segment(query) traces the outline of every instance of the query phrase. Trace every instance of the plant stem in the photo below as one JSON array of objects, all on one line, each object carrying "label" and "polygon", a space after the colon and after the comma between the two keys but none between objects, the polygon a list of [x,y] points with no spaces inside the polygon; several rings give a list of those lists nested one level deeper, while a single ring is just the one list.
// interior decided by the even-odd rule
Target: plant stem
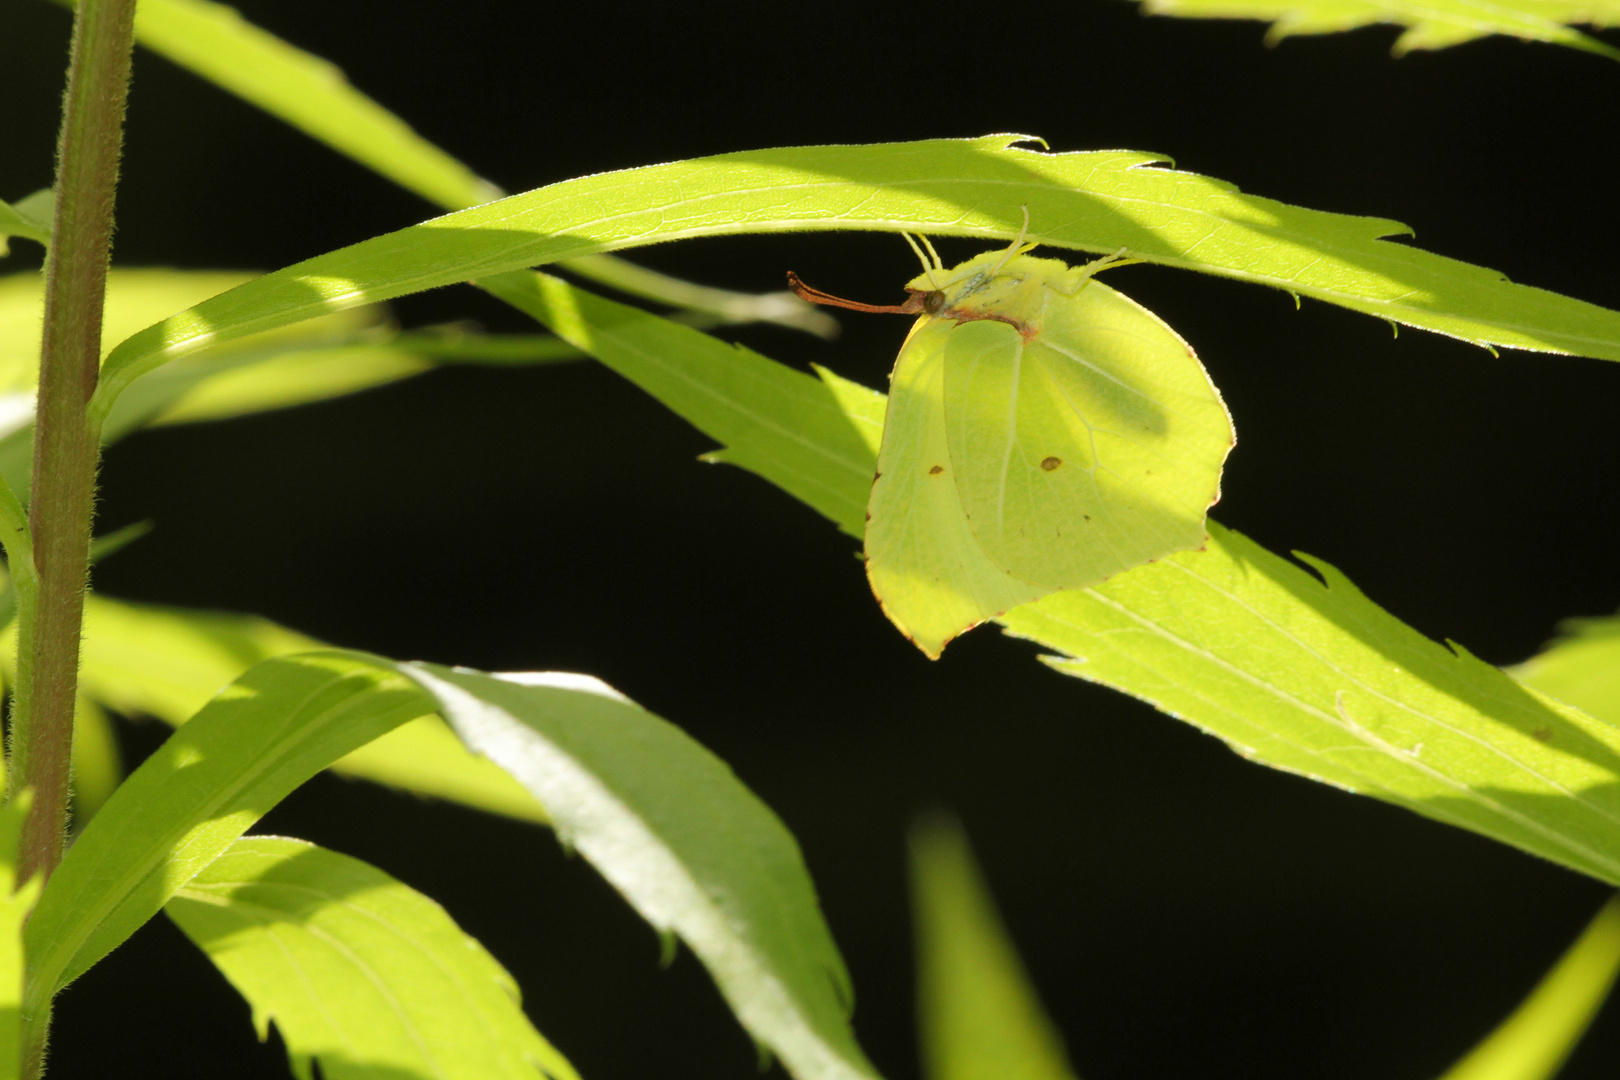
[{"label": "plant stem", "polygon": [[17,704],[11,728],[12,792],[33,788],[33,806],[23,827],[17,880],[50,874],[61,860],[66,819],[76,684],[98,444],[85,410],[98,376],[103,305],[133,37],[135,0],[80,0],[75,18],[57,166],[55,225],[46,270],[46,296],[34,457],[31,526],[39,593],[27,659],[20,658]]}]

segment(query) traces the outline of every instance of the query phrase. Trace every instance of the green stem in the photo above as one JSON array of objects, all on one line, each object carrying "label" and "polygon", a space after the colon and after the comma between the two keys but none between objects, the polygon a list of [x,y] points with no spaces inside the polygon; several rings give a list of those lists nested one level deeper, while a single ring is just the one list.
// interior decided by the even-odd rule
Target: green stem
[{"label": "green stem", "polygon": [[[86,409],[98,376],[103,303],[132,46],[135,0],[81,0],[75,18],[58,155],[55,226],[46,271],[46,297],[32,493],[33,564],[38,577],[35,611],[18,610],[27,658],[20,656],[17,696],[11,731],[12,791],[33,789],[33,805],[24,825],[18,868],[19,880],[51,873],[61,858],[66,817],[78,659],[98,446]],[[41,1069],[43,1030],[29,1032],[30,1052],[23,1076],[36,1076]]]}]

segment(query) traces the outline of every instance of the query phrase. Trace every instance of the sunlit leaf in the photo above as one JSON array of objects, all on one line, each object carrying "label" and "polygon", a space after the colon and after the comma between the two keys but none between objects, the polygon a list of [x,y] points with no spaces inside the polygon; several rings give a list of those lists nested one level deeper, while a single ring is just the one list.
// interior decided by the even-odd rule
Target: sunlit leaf
[{"label": "sunlit leaf", "polygon": [[1564,635],[1535,657],[1509,670],[1522,682],[1577,707],[1610,724],[1620,727],[1620,617],[1569,620],[1563,627]]},{"label": "sunlit leaf", "polygon": [[256,666],[175,733],[118,788],[67,853],[42,894],[27,929],[30,997],[24,1004],[24,1026],[38,1025],[47,1017],[50,997],[125,939],[163,906],[176,890],[220,854],[255,821],[306,779],[353,749],[415,717],[434,711],[434,703],[412,682],[368,656],[332,652],[269,660]]},{"label": "sunlit leaf", "polygon": [[1511,1016],[1441,1079],[1446,1080],[1548,1080],[1556,1075],[1604,1002],[1620,969],[1620,901],[1611,900]]},{"label": "sunlit leaf", "polygon": [[532,1026],[520,1008],[518,988],[508,973],[435,902],[364,862],[292,839],[250,836],[239,840],[180,889],[164,908],[249,1002],[261,1041],[274,1022],[287,1048],[295,1076],[308,1078],[316,1061],[325,1080],[524,1080],[544,1075],[563,1080],[578,1078],[572,1067]]},{"label": "sunlit leaf", "polygon": [[810,230],[877,229],[1008,239],[1018,233],[1027,207],[1033,237],[1045,245],[1108,253],[1126,250],[1136,258],[1284,288],[1385,318],[1484,343],[1620,359],[1620,313],[1545,291],[1511,284],[1498,273],[1382,239],[1406,231],[1394,222],[1308,210],[1241,193],[1224,182],[1163,167],[1164,158],[1135,152],[1048,153],[1016,147],[1020,136],[995,136],[978,139],[764,150],[715,156],[569,180],[387,234],[287,267],[191,308],[128,339],[109,356],[92,411],[102,417],[127,384],[151,369],[205,347],[365,303],[569,258],[689,237]]},{"label": "sunlit leaf", "polygon": [[72,750],[72,810],[75,826],[82,828],[106,801],[122,780],[123,770],[120,752],[110,718],[94,700],[81,695],[76,701]]},{"label": "sunlit leaf", "polygon": [[[101,440],[108,444],[142,427],[232,417],[336,397],[415,375],[439,362],[528,364],[578,358],[578,351],[543,335],[488,335],[451,327],[402,333],[384,322],[381,308],[359,308],[203,350],[134,381],[102,424]],[[38,274],[0,276],[0,474],[18,490],[26,491],[31,467],[33,392],[37,378],[43,296]],[[114,269],[109,276],[104,340],[110,344],[155,320],[252,278],[244,273]]]},{"label": "sunlit leaf", "polygon": [[1620,50],[1571,28],[1571,24],[1589,23],[1600,28],[1620,24],[1620,7],[1611,0],[1144,0],[1142,8],[1151,14],[1196,18],[1258,19],[1272,22],[1266,41],[1273,44],[1287,36],[1338,32],[1376,24],[1393,24],[1407,27],[1393,46],[1396,56],[1414,50],[1443,48],[1494,34],[1559,44],[1620,60]]},{"label": "sunlit leaf", "polygon": [[[261,617],[135,604],[91,593],[86,600],[80,688],[91,698],[127,716],[153,716],[174,726],[184,723],[220,691],[260,660],[323,648],[324,644]],[[334,772],[528,821],[546,822],[544,810],[505,771],[468,752],[438,717],[423,716],[353,751],[331,766]]]},{"label": "sunlit leaf", "polygon": [[499,677],[420,664],[402,664],[362,653],[329,651],[263,661],[214,698],[125,781],[81,834],[53,876],[28,926],[29,993],[23,1009],[25,1035],[47,1019],[51,997],[132,933],[294,787],[349,752],[421,714],[442,711],[474,750],[494,758],[552,810],[560,835],[596,866],[656,928],[679,935],[708,966],[745,1027],[800,1079],[873,1077],[848,1027],[849,985],[792,835],[718,760],[676,729],[588,677],[551,674]]},{"label": "sunlit leaf", "polygon": [[23,238],[43,244],[49,244],[51,232],[49,219],[40,219],[30,212],[30,208],[25,202],[9,203],[0,200],[0,257],[9,254],[8,242],[9,238]]},{"label": "sunlit leaf", "polygon": [[436,695],[444,715],[470,747],[506,768],[548,808],[561,840],[592,863],[648,922],[662,933],[678,935],[705,964],[742,1025],[799,1080],[875,1077],[847,1024],[853,998],[847,972],[820,914],[813,887],[792,833],[720,760],[675,728],[593,678],[557,673],[526,673],[497,676],[424,664],[401,665]]},{"label": "sunlit leaf", "polygon": [[[1054,651],[1057,670],[1113,686],[1224,739],[1246,757],[1387,801],[1514,845],[1611,882],[1620,883],[1620,729],[1529,690],[1498,669],[1425,638],[1379,608],[1328,565],[1310,559],[1320,577],[1211,522],[1208,550],[1178,554],[1084,590],[1064,591],[1010,612],[1000,620],[1009,631]],[[514,277],[501,294],[646,389],[711,436],[745,452],[724,455],[799,496],[849,528],[849,507],[861,505],[875,464],[872,446],[883,396],[847,382],[822,382],[641,312],[530,275],[527,288]]]},{"label": "sunlit leaf", "polygon": [[922,1059],[928,1080],[1074,1080],[1061,1040],[1044,1011],[1002,923],[960,827],[950,820],[932,819],[919,823],[912,831],[910,849],[918,971],[918,1013]]},{"label": "sunlit leaf", "polygon": [[[243,19],[234,9],[205,0],[141,0],[134,29],[139,43],[444,209],[455,210],[488,202],[505,193],[411,129],[403,120],[351,85],[337,66],[284,41]],[[786,291],[755,295],[697,285],[605,255],[572,262],[574,272],[638,296],[702,313],[719,322],[773,322],[825,336],[836,332],[836,323]]]},{"label": "sunlit leaf", "polygon": [[20,1018],[25,969],[23,926],[41,890],[38,877],[20,886],[15,877],[22,826],[31,802],[31,792],[24,792],[0,805],[0,1080],[19,1080],[22,1046]]}]

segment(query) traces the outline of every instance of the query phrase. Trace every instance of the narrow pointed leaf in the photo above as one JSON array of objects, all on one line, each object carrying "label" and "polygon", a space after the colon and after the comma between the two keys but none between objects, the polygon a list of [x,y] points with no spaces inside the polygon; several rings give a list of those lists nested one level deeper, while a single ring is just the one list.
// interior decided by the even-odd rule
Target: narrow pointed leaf
[{"label": "narrow pointed leaf", "polygon": [[500,190],[412,130],[403,120],[353,87],[335,65],[295,47],[244,20],[234,8],[204,0],[141,0],[134,29],[139,43],[259,107],[435,203],[455,207],[474,205],[499,197]]},{"label": "narrow pointed leaf", "polygon": [[531,1025],[520,1007],[518,987],[509,974],[435,902],[364,862],[292,838],[252,837],[240,839],[186,884],[166,905],[166,912],[249,1002],[261,1041],[273,1021],[287,1047],[294,1075],[308,1078],[316,1061],[325,1080],[540,1080],[578,1080],[574,1069]]},{"label": "narrow pointed leaf", "polygon": [[872,1077],[876,1074],[856,1044],[848,1024],[851,995],[847,973],[820,914],[811,881],[791,832],[719,760],[674,727],[593,679],[558,674],[491,675],[424,664],[401,665],[436,696],[446,717],[467,744],[510,771],[548,808],[561,839],[593,864],[656,930],[677,934],[705,964],[742,1025],[799,1080]]},{"label": "narrow pointed leaf", "polygon": [[82,828],[95,814],[111,795],[123,778],[122,762],[111,720],[103,709],[88,697],[80,696],[76,702],[71,760],[72,774],[72,810],[75,827]]},{"label": "narrow pointed leaf", "polygon": [[[1210,522],[1210,547],[1126,572],[1092,589],[1060,592],[1001,617],[1005,629],[1054,651],[1056,669],[1121,689],[1225,740],[1247,758],[1391,802],[1620,884],[1620,729],[1537,693],[1468,654],[1433,642],[1377,607],[1331,566],[1310,559],[1321,578]],[[502,293],[642,386],[713,437],[749,450],[733,459],[793,493],[817,491],[813,505],[846,524],[847,513],[828,511],[863,501],[876,456],[858,459],[883,396],[840,380],[835,386],[792,371],[767,374],[767,359],[716,345],[696,331],[650,325],[657,318],[540,281],[522,291],[513,277]],[[840,429],[823,411],[845,404],[848,425]],[[798,426],[795,416],[812,409],[824,417],[816,427]]]},{"label": "narrow pointed leaf", "polygon": [[22,1048],[20,1019],[25,970],[23,927],[40,891],[39,878],[18,884],[15,873],[22,825],[31,801],[31,792],[25,792],[0,806],[0,1080],[19,1080]]},{"label": "narrow pointed leaf", "polygon": [[1620,60],[1620,50],[1572,28],[1571,24],[1589,23],[1601,28],[1620,23],[1620,5],[1610,0],[1144,0],[1143,9],[1151,14],[1191,18],[1258,19],[1272,22],[1267,38],[1269,44],[1288,36],[1338,32],[1376,24],[1393,24],[1408,27],[1393,47],[1397,56],[1419,49],[1437,49],[1496,34],[1563,45]]},{"label": "narrow pointed leaf", "polygon": [[[134,29],[139,43],[445,210],[455,210],[486,203],[505,194],[454,157],[415,132],[403,120],[350,84],[337,66],[284,41],[243,19],[234,9],[205,0],[141,0]],[[836,333],[836,322],[786,291],[755,295],[697,285],[604,255],[573,262],[569,268],[582,275],[644,298],[701,313],[722,323],[772,322],[824,336]]]},{"label": "narrow pointed leaf", "polygon": [[124,782],[85,829],[50,880],[27,927],[30,996],[24,1007],[24,1025],[42,1022],[52,996],[126,938],[164,905],[171,896],[296,786],[353,749],[415,717],[434,711],[434,703],[413,683],[367,655],[332,652],[269,660],[256,666],[173,735]]},{"label": "narrow pointed leaf", "polygon": [[490,282],[492,292],[536,319],[562,338],[645,389],[726,446],[707,457],[754,469],[771,468],[770,479],[838,524],[846,533],[860,537],[883,420],[883,397],[830,375],[826,384],[748,350],[629,306],[603,299],[548,275],[511,274]]},{"label": "narrow pointed leaf", "polygon": [[1541,290],[1510,284],[1498,273],[1383,239],[1407,231],[1395,222],[1319,212],[1243,194],[1227,183],[1165,167],[1163,157],[1135,152],[1047,153],[1016,147],[1023,137],[1001,135],[977,139],[763,150],[715,156],[569,180],[387,234],[279,270],[138,333],[109,356],[94,408],[101,416],[134,377],[197,349],[361,304],[558,260],[699,236],[837,229],[872,229],[1007,239],[1018,233],[1026,207],[1042,244],[1105,253],[1126,249],[1137,258],[1279,287],[1389,319],[1482,343],[1620,359],[1620,313]]},{"label": "narrow pointed leaf", "polygon": [[1603,1004],[1620,970],[1620,900],[1611,899],[1515,1012],[1465,1058],[1445,1074],[1442,1080],[1548,1080],[1555,1076]]},{"label": "narrow pointed leaf", "polygon": [[1620,617],[1570,620],[1564,625],[1564,635],[1538,655],[1510,670],[1521,682],[1578,708],[1607,723],[1620,727]]},{"label": "narrow pointed leaf", "polygon": [[[186,722],[216,694],[260,660],[325,648],[325,644],[260,617],[135,604],[91,593],[86,599],[80,686],[88,697],[126,715],[150,715],[175,726]],[[424,715],[347,754],[330,766],[334,772],[524,820],[545,823],[545,811],[505,771],[469,752],[438,717]]]},{"label": "narrow pointed leaf", "polygon": [[[402,333],[384,322],[381,308],[358,308],[202,351],[137,380],[120,398],[101,429],[102,442],[112,443],[140,427],[227,418],[333,398],[413,376],[443,361],[467,363],[540,363],[579,357],[577,351],[542,335],[488,335],[449,328]],[[31,465],[33,392],[37,379],[43,296],[39,274],[0,276],[0,474],[19,490],[26,490]],[[114,269],[109,276],[103,335],[108,346],[156,320],[252,278],[239,272]]]},{"label": "narrow pointed leaf", "polygon": [[744,1025],[801,1079],[873,1077],[848,1027],[849,984],[791,833],[719,761],[673,727],[586,676],[508,677],[397,662],[362,653],[330,651],[266,660],[247,672],[186,723],[116,791],[61,862],[28,926],[29,993],[23,1009],[25,1033],[48,1019],[50,997],[132,933],[294,787],[342,756],[419,715],[437,711],[449,717],[472,748],[491,757],[548,804],[555,798],[558,831],[597,866],[657,928],[678,933],[706,963]]},{"label": "narrow pointed leaf", "polygon": [[0,201],[0,257],[9,253],[7,241],[11,238],[21,238],[35,241],[41,244],[48,244],[50,239],[50,229],[48,224],[34,219],[17,205]]},{"label": "narrow pointed leaf", "polygon": [[1060,1037],[1045,1014],[976,865],[964,834],[956,823],[936,818],[916,825],[910,839],[913,908],[918,962],[918,1017],[922,1056],[927,1080],[1074,1080]]}]

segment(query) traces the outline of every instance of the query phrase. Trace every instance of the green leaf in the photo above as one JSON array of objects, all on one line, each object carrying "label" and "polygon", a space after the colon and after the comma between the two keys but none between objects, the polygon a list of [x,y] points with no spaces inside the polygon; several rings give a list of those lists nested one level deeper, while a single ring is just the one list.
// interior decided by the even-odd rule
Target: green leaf
[{"label": "green leaf", "polygon": [[913,906],[918,958],[918,1011],[922,1059],[928,1080],[1072,1080],[1073,1074],[1059,1036],[1044,1011],[1001,921],[960,826],[953,821],[935,819],[917,823],[910,837]]},{"label": "green leaf", "polygon": [[298,840],[269,837],[241,838],[177,892],[164,909],[252,1006],[255,1029],[263,1041],[273,1020],[286,1044],[294,1075],[308,1080],[316,1061],[325,1080],[402,1080],[406,1077],[477,1080],[550,1077],[577,1080],[577,1073],[523,1016],[517,986],[508,973],[435,902],[364,862]]},{"label": "green leaf", "polygon": [[[1058,670],[1113,686],[1224,739],[1245,757],[1388,801],[1494,838],[1616,884],[1620,882],[1620,730],[1524,687],[1498,669],[1425,638],[1373,604],[1332,568],[1310,559],[1322,579],[1210,521],[1210,547],[1132,570],[1091,589],[1060,592],[1003,616],[1006,629],[1064,655],[1052,659]],[[883,397],[846,382],[821,383],[652,316],[539,277],[525,286],[513,275],[499,293],[649,391],[711,436],[748,451],[726,456],[796,494],[816,491],[813,505],[849,528],[846,508],[860,504],[876,462],[868,440]],[[816,427],[796,425],[800,413],[817,416]],[[844,426],[831,414],[848,402]]]},{"label": "green leaf", "polygon": [[824,372],[825,383],[785,367],[739,345],[732,345],[693,329],[576,288],[556,278],[537,274],[510,274],[489,281],[490,291],[533,317],[562,338],[639,385],[726,446],[706,459],[734,463],[755,471],[770,470],[768,478],[831,519],[852,536],[861,537],[867,497],[881,435],[884,407],[882,396]]},{"label": "green leaf", "polygon": [[674,727],[595,679],[558,673],[491,675],[424,664],[400,665],[436,695],[444,714],[469,747],[506,768],[548,808],[562,841],[590,861],[659,933],[679,935],[705,965],[743,1026],[798,1079],[875,1077],[847,1024],[852,995],[846,970],[819,912],[813,887],[793,835],[717,758]]},{"label": "green leaf", "polygon": [[14,203],[0,202],[0,257],[9,254],[7,239],[17,237],[32,240],[44,245],[49,243],[51,232],[49,215],[43,218],[36,216],[36,211],[41,208],[35,196]]},{"label": "green leaf", "polygon": [[1003,618],[1008,631],[1064,653],[1049,660],[1059,671],[1119,688],[1223,739],[1246,757],[1407,807],[1437,820],[1465,827],[1613,883],[1620,883],[1620,730],[1530,690],[1461,649],[1434,643],[1377,607],[1330,565],[1302,554],[1322,579],[1211,522],[1211,542],[1206,552],[1178,555],[1088,590],[1053,595]]},{"label": "green leaf", "polygon": [[27,926],[29,997],[24,1006],[24,1025],[37,1025],[46,1017],[50,998],[142,925],[184,884],[294,788],[343,755],[411,719],[434,711],[434,703],[414,684],[381,661],[361,654],[330,652],[269,660],[257,665],[177,731],[120,786],[85,829],[52,876]]},{"label": "green leaf", "polygon": [[1034,238],[1046,245],[1107,253],[1128,250],[1132,257],[1284,288],[1385,318],[1482,343],[1620,359],[1620,313],[1510,282],[1496,272],[1380,239],[1406,230],[1392,221],[1323,213],[1241,194],[1229,184],[1161,166],[1164,158],[1135,152],[1047,153],[1018,148],[1021,137],[1003,135],[968,140],[778,149],[729,154],[569,180],[368,240],[274,272],[142,331],[121,344],[108,359],[93,410],[101,417],[129,382],[145,372],[196,350],[349,307],[529,266],[671,240],[704,236],[835,229],[879,229],[1004,239],[1017,235],[1027,206]]},{"label": "green leaf", "polygon": [[351,86],[336,66],[288,44],[242,19],[235,9],[203,0],[140,0],[135,27],[137,40],[142,44],[434,202],[450,206],[475,205],[499,197],[499,189],[420,136],[394,114]]},{"label": "green leaf", "polygon": [[82,695],[76,699],[71,763],[72,767],[73,815],[75,827],[81,828],[91,819],[121,782],[123,770],[121,757],[110,718],[96,702]]},{"label": "green leaf", "polygon": [[1565,635],[1534,657],[1509,671],[1522,682],[1578,708],[1607,723],[1620,727],[1620,617],[1568,620],[1561,628]]},{"label": "green leaf", "polygon": [[1609,0],[1401,0],[1144,0],[1143,7],[1147,13],[1191,18],[1258,19],[1273,22],[1266,39],[1270,45],[1292,35],[1333,33],[1376,24],[1394,24],[1407,27],[1392,49],[1397,57],[1414,50],[1443,48],[1494,34],[1559,44],[1620,60],[1620,50],[1571,28],[1569,24],[1590,23],[1600,28],[1620,24],[1620,6]]},{"label": "green leaf", "polygon": [[23,823],[32,800],[30,791],[23,791],[0,806],[0,1080],[19,1080],[22,1046],[20,1021],[25,971],[23,928],[40,891],[40,879],[36,877],[19,886],[15,873]]},{"label": "green leaf", "polygon": [[873,1076],[848,1028],[849,984],[791,833],[718,760],[676,729],[586,676],[532,674],[497,677],[429,665],[401,664],[363,653],[329,651],[267,660],[251,669],[183,726],[114,793],[59,865],[28,925],[29,989],[23,1012],[25,1028],[36,1029],[48,1016],[50,998],[133,932],[287,793],[326,765],[416,716],[437,710],[448,716],[471,748],[496,760],[551,809],[560,835],[587,857],[658,930],[679,933],[709,967],[745,1027],[803,1080]]},{"label": "green leaf", "polygon": [[[382,309],[362,307],[202,351],[140,378],[120,398],[100,430],[104,445],[145,426],[219,419],[328,399],[415,375],[442,361],[466,363],[539,363],[579,357],[578,351],[542,335],[486,335],[452,327],[402,333],[384,323]],[[37,378],[42,292],[39,275],[30,273],[0,278],[0,476],[25,492],[31,467],[33,391]],[[252,278],[241,273],[158,270],[114,270],[109,276],[103,340],[111,343],[158,319]]]},{"label": "green leaf", "polygon": [[[336,65],[296,47],[245,21],[234,9],[204,0],[141,0],[134,29],[139,43],[444,209],[454,210],[489,202],[505,194],[449,154],[413,131],[403,120],[351,85]],[[638,296],[698,312],[721,323],[773,322],[825,336],[837,333],[837,323],[785,291],[756,296],[696,285],[604,255],[571,263],[574,272]]]},{"label": "green leaf", "polygon": [[[259,617],[135,604],[92,593],[86,597],[80,681],[83,694],[127,716],[150,715],[176,726],[186,722],[220,691],[256,663],[269,658],[324,648],[323,643]],[[422,716],[351,752],[330,767],[338,773],[528,821],[545,823],[545,811],[502,769],[468,752],[438,717]]]},{"label": "green leaf", "polygon": [[1620,900],[1611,899],[1515,1012],[1465,1058],[1445,1074],[1442,1080],[1548,1080],[1556,1074],[1599,1010],[1620,971]]}]

